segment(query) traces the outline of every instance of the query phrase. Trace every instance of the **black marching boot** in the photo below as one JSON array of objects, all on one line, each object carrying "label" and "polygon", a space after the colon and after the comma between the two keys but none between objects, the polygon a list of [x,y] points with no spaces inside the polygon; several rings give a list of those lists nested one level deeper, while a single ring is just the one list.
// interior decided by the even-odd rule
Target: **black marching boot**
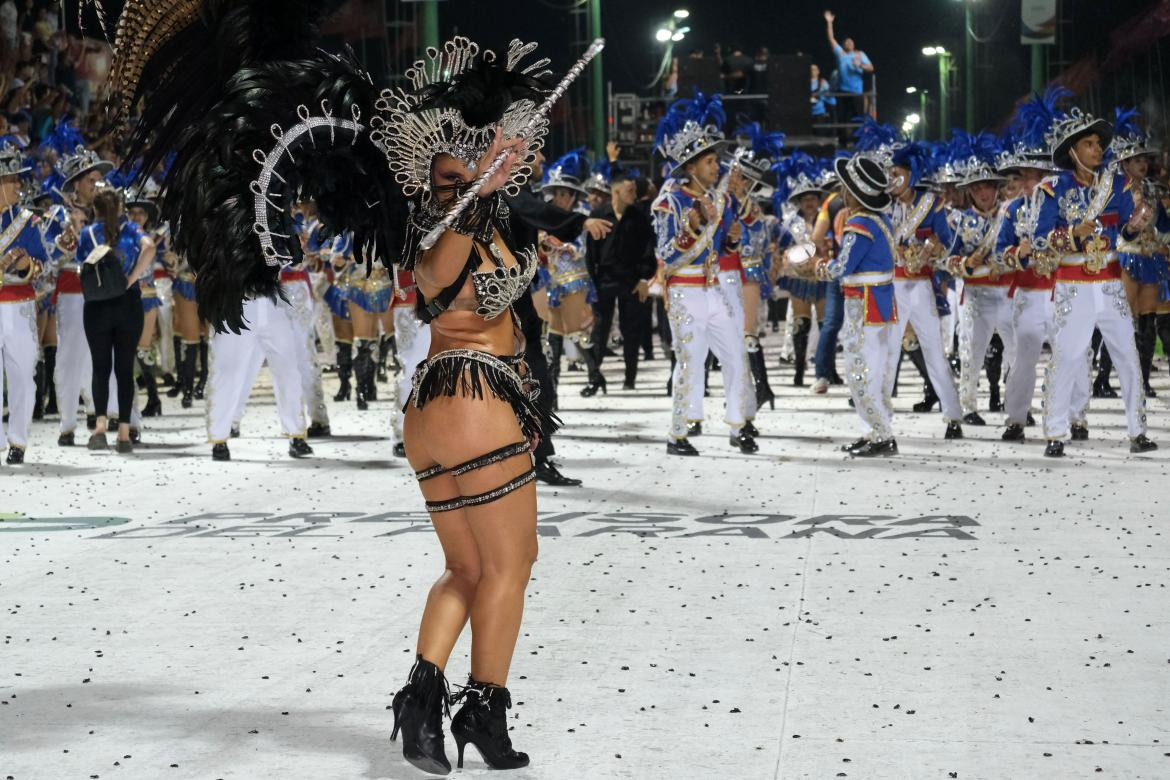
[{"label": "black marching boot", "polygon": [[998,333],[994,333],[990,341],[984,364],[984,369],[988,379],[990,396],[989,411],[996,412],[1003,411],[1003,405],[1001,401],[1000,382],[1002,374],[1004,347],[1003,342]]},{"label": "black marching boot", "polygon": [[607,384],[604,376],[601,371],[597,356],[592,344],[584,336],[579,336],[573,339],[578,350],[582,356],[582,360],[587,369],[587,384],[580,392],[581,397],[594,397],[599,390],[607,396]]},{"label": "black marching boot", "polygon": [[148,397],[147,402],[143,408],[141,413],[143,417],[150,417],[161,416],[162,412],[161,400],[158,391],[158,384],[153,372],[153,365],[150,359],[149,350],[138,350],[137,356],[140,372]]},{"label": "black marching boot", "polygon": [[807,356],[809,337],[811,330],[811,318],[802,316],[795,318],[793,326],[794,370],[793,386],[800,387],[805,387],[804,377],[807,361]]},{"label": "black marching boot", "polygon": [[[1165,356],[1170,357],[1170,313],[1155,314],[1155,331],[1157,339],[1161,341],[1163,352]],[[48,347],[46,347],[46,363],[48,366]]]},{"label": "black marching boot", "polygon": [[403,756],[412,765],[425,772],[444,775],[450,773],[451,765],[445,754],[443,722],[444,715],[449,715],[449,690],[442,670],[419,655],[411,670],[407,685],[394,696],[392,703],[394,719],[391,741],[395,740],[401,730],[403,741]]},{"label": "black marching boot", "polygon": [[1112,360],[1106,345],[1102,343],[1099,355],[1099,369],[1092,388],[1092,398],[1117,398],[1119,393],[1109,384],[1109,376],[1112,369]]},{"label": "black marching boot", "polygon": [[43,359],[36,362],[34,377],[34,389],[35,395],[32,416],[34,420],[42,420],[44,416],[45,372],[45,365]]},{"label": "black marching boot", "polygon": [[353,359],[352,342],[337,342],[337,372],[340,383],[339,392],[332,398],[336,403],[351,400],[351,387],[350,380],[353,370]]},{"label": "black marching boot", "polygon": [[673,394],[673,374],[677,362],[677,358],[672,348],[669,352],[670,364],[670,370],[668,374],[668,380],[666,388],[666,396],[670,398]]},{"label": "black marching boot", "polygon": [[184,365],[185,347],[180,337],[176,335],[173,338],[173,344],[175,359],[175,366],[176,374],[175,381],[165,395],[170,398],[175,398],[179,397],[183,390]]},{"label": "black marching boot", "polygon": [[183,348],[183,361],[180,370],[179,385],[177,386],[181,393],[181,405],[184,409],[192,407],[194,394],[196,364],[198,344],[184,343]]},{"label": "black marching boot", "polygon": [[558,393],[562,359],[564,352],[564,335],[549,331],[547,336],[548,346],[548,369],[553,388],[552,403],[552,410],[557,411],[559,407]]},{"label": "black marching boot", "polygon": [[375,366],[372,351],[372,343],[368,340],[360,339],[356,341],[357,353],[353,361],[356,389],[356,405],[359,410],[368,410],[368,404],[370,387],[374,382]]},{"label": "black marching boot", "polygon": [[465,745],[470,744],[474,745],[490,769],[502,770],[521,768],[529,765],[529,755],[514,750],[508,733],[507,711],[512,706],[509,689],[475,681],[469,677],[467,686],[454,697],[455,701],[464,700],[464,704],[452,718],[451,729],[458,751],[457,767],[463,769]]},{"label": "black marching boot", "polygon": [[202,337],[198,345],[199,367],[198,377],[193,391],[193,395],[196,400],[204,400],[205,389],[209,371],[208,341]]},{"label": "black marching boot", "polygon": [[389,379],[387,371],[387,358],[392,353],[393,345],[393,336],[382,335],[379,340],[378,347],[378,353],[376,365],[376,381],[380,383],[386,383]]},{"label": "black marching boot", "polygon": [[44,411],[46,415],[54,415],[59,414],[58,406],[56,397],[55,372],[57,349],[56,345],[43,346],[44,366],[44,378],[47,398]]},{"label": "black marching boot", "polygon": [[747,336],[747,342],[749,365],[754,380],[757,408],[762,408],[766,402],[773,411],[775,407],[775,395],[770,386],[764,355],[758,339],[752,336]]},{"label": "black marching boot", "polygon": [[910,360],[924,381],[924,400],[913,405],[913,411],[919,413],[930,413],[939,400],[928,373],[924,357],[920,346],[915,346],[914,350],[906,350],[905,354]]},{"label": "black marching boot", "polygon": [[1157,396],[1149,381],[1157,339],[1156,314],[1150,313],[1137,316],[1137,327],[1135,333],[1144,391],[1147,398],[1153,398]]}]

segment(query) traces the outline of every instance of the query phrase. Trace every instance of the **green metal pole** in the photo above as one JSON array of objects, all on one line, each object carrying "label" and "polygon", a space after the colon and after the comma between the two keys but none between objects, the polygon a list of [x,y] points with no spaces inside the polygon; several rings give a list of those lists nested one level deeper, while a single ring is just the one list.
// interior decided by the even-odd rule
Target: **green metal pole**
[{"label": "green metal pole", "polygon": [[1047,81],[1045,63],[1045,56],[1046,52],[1043,45],[1035,44],[1031,44],[1031,84],[1033,92],[1037,94],[1042,94]]},{"label": "green metal pole", "polygon": [[966,129],[969,133],[974,132],[975,120],[975,65],[974,61],[975,47],[973,32],[973,5],[972,0],[964,0],[965,12],[965,80],[964,94],[965,100],[965,123]]},{"label": "green metal pole", "polygon": [[920,109],[919,113],[921,124],[921,136],[922,140],[926,140],[929,136],[928,131],[927,104],[927,90],[919,90]]},{"label": "green metal pole", "polygon": [[[603,159],[606,153],[605,149],[606,139],[606,116],[602,59],[602,55],[598,54],[591,64],[592,70],[592,111],[593,115],[592,146],[598,159]],[[601,11],[601,0],[590,0],[590,39],[596,39],[602,37]]]},{"label": "green metal pole", "polygon": [[439,17],[438,0],[423,0],[422,7],[422,46],[424,50],[429,47],[438,48],[440,44],[439,35]]},{"label": "green metal pole", "polygon": [[939,114],[940,118],[938,132],[940,138],[945,138],[949,127],[949,69],[950,53],[939,54],[939,85],[940,89],[939,108]]}]

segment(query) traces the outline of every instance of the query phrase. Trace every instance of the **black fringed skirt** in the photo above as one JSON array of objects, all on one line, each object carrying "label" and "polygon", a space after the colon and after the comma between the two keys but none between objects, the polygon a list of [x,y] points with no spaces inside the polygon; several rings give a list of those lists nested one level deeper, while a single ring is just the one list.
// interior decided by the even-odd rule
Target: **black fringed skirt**
[{"label": "black fringed skirt", "polygon": [[537,401],[540,391],[539,386],[532,377],[522,354],[501,356],[470,349],[455,349],[438,353],[419,364],[412,378],[412,390],[406,405],[421,409],[427,403],[435,398],[460,396],[478,399],[483,399],[487,393],[510,404],[527,441],[534,443],[556,431],[561,425],[561,421],[553,412],[545,410]]}]

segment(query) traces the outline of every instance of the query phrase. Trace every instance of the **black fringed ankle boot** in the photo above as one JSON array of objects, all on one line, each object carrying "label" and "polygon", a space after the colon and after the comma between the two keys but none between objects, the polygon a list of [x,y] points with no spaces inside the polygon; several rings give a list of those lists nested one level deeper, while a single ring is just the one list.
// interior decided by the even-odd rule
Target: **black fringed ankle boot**
[{"label": "black fringed ankle boot", "polygon": [[1157,315],[1153,313],[1138,315],[1135,333],[1144,391],[1147,398],[1156,397],[1156,393],[1150,384],[1150,377],[1157,338],[1156,319]]},{"label": "black fringed ankle boot", "polygon": [[451,729],[458,748],[458,768],[463,768],[464,748],[469,743],[475,746],[488,766],[493,769],[513,769],[529,766],[529,755],[514,750],[508,733],[507,711],[511,706],[510,691],[506,688],[476,681],[469,677],[467,686],[456,695],[455,700],[464,699],[465,703],[452,719]]},{"label": "black fringed ankle boot", "polygon": [[44,378],[46,394],[45,415],[54,415],[59,413],[56,397],[55,374],[57,345],[47,345],[43,347],[44,363]]},{"label": "black fringed ankle boot", "polygon": [[418,655],[406,685],[394,696],[392,704],[394,719],[391,741],[395,740],[400,730],[403,737],[403,756],[412,765],[425,772],[446,775],[452,770],[445,753],[443,722],[444,715],[449,715],[450,694],[443,671]]}]

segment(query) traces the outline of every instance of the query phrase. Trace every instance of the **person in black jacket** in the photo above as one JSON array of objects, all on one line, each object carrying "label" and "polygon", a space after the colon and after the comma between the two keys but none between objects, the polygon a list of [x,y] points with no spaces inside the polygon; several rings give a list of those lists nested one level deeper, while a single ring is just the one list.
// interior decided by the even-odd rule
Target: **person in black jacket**
[{"label": "person in black jacket", "polygon": [[[547,202],[531,189],[525,187],[514,197],[504,197],[511,212],[510,224],[514,246],[534,246],[537,242],[537,232],[542,230],[564,241],[574,240],[584,229],[599,234],[609,229],[606,224],[589,219],[583,214],[568,212]],[[513,305],[526,341],[525,358],[531,372],[541,387],[540,403],[550,410],[555,402],[556,390],[551,377],[543,347],[543,323],[535,308],[530,291]],[[557,486],[580,486],[581,480],[564,476],[550,458],[556,453],[551,438],[547,433],[542,436],[535,454],[537,479],[547,484]],[[529,181],[537,182],[541,181],[543,156],[539,154]]]},{"label": "person in black jacket", "polygon": [[649,324],[648,311],[644,303],[648,297],[649,283],[657,268],[654,252],[655,239],[653,226],[645,203],[638,201],[635,182],[627,173],[617,173],[611,181],[611,202],[592,213],[591,217],[612,222],[614,227],[608,235],[599,239],[591,236],[586,243],[586,263],[598,294],[598,300],[594,307],[593,348],[597,370],[580,394],[589,397],[605,386],[605,379],[599,370],[617,306],[625,366],[624,389],[635,389],[640,346]]}]

